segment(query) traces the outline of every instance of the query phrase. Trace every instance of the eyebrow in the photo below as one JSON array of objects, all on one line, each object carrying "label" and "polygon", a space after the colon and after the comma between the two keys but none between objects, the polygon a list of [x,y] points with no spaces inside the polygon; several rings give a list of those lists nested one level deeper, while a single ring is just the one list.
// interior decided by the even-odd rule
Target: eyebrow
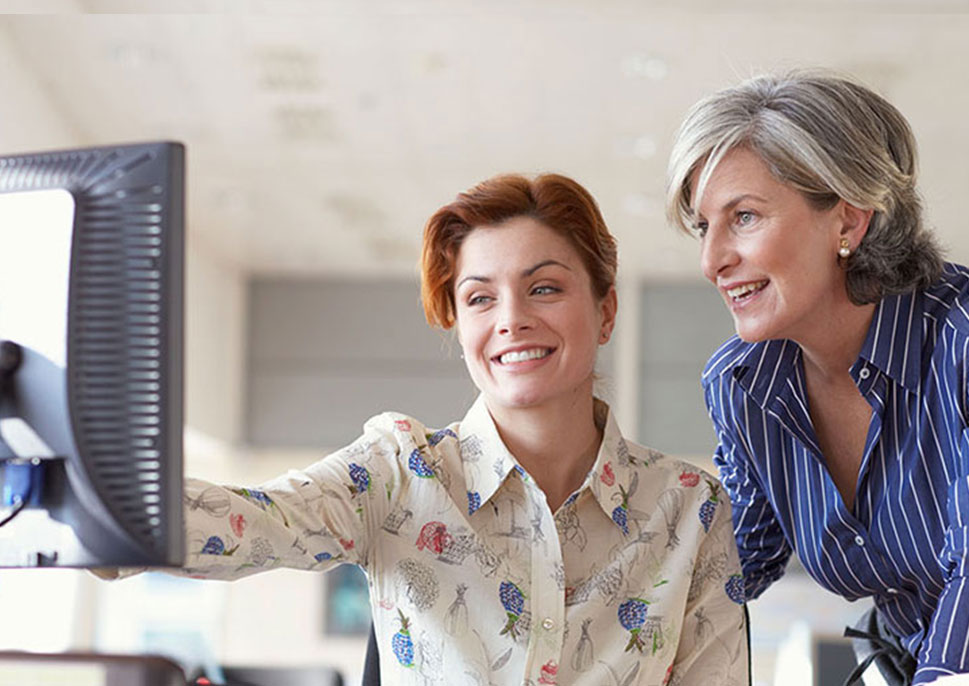
[{"label": "eyebrow", "polygon": [[[768,202],[768,200],[762,196],[751,193],[743,193],[732,198],[721,206],[718,211],[729,211],[745,200],[749,199],[764,202]],[[698,211],[694,209],[694,220],[704,217],[704,215]]]},{"label": "eyebrow", "polygon": [[[526,277],[531,276],[543,268],[549,266],[559,266],[569,271],[573,271],[571,267],[554,259],[547,259],[529,268],[522,271],[522,277]],[[488,283],[492,281],[491,277],[474,275],[469,275],[456,284],[455,289],[460,288],[466,281],[475,281],[484,283]]]},{"label": "eyebrow", "polygon": [[767,202],[767,198],[751,193],[747,193],[736,196],[722,206],[722,209],[728,210],[731,209],[745,200],[751,199],[762,202]]}]

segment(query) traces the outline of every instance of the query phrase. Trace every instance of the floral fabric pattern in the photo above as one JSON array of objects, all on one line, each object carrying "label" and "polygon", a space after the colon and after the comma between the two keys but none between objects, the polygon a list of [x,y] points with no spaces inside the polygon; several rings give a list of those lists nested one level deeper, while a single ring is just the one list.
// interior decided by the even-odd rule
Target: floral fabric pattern
[{"label": "floral fabric pattern", "polygon": [[198,480],[187,480],[188,574],[228,580],[279,566],[323,571],[341,563],[356,563],[368,573],[384,684],[588,684],[657,685],[716,684],[739,686],[749,683],[741,573],[732,531],[729,502],[712,476],[623,439],[605,403],[596,400],[596,420],[604,434],[599,454],[583,485],[553,514],[542,492],[505,447],[481,397],[462,420],[440,431],[427,429],[416,419],[389,412],[370,419],[357,442],[300,471],[294,471],[254,488],[222,487]]}]

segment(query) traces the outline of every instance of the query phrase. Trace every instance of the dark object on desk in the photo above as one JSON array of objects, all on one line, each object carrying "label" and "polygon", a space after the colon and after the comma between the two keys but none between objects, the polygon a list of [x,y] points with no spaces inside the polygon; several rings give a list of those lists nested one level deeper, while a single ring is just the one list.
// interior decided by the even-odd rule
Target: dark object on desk
[{"label": "dark object on desk", "polygon": [[234,667],[223,667],[223,674],[225,678],[225,686],[343,686],[344,681],[340,672],[336,669],[325,667],[258,667],[236,666]]},{"label": "dark object on desk", "polygon": [[379,651],[374,628],[371,624],[362,679],[362,686],[380,686],[381,682],[379,659]]},{"label": "dark object on desk", "polygon": [[87,653],[46,654],[19,652],[0,652],[0,683],[33,683],[73,685],[78,683],[93,684],[100,686],[186,686],[185,675],[179,666],[171,660],[160,656],[106,655]]},{"label": "dark object on desk", "polygon": [[854,627],[846,627],[844,635],[852,639],[853,652],[859,663],[846,681],[846,685],[863,682],[863,674],[868,673],[879,673],[883,682],[888,686],[903,686],[912,683],[918,666],[915,657],[905,649],[901,639],[887,624],[884,614],[872,607],[860,618]]}]

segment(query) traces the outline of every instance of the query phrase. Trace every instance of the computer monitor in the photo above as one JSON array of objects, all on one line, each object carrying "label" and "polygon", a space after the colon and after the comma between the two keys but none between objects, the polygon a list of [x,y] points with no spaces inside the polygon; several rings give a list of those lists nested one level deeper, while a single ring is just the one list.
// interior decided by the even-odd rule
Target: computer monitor
[{"label": "computer monitor", "polygon": [[182,564],[183,553],[182,488],[182,419],[184,148],[178,143],[160,142],[0,156],[0,523],[0,567],[69,566],[169,566]]}]

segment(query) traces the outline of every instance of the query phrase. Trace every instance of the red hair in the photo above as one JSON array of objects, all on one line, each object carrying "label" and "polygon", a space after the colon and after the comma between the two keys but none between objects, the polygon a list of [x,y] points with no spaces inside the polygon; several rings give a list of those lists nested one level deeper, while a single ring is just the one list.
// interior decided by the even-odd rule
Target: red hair
[{"label": "red hair", "polygon": [[427,222],[424,231],[421,265],[421,295],[426,318],[430,325],[449,330],[455,322],[454,282],[458,254],[464,238],[477,227],[498,225],[513,218],[524,216],[532,218],[566,238],[576,249],[590,276],[593,292],[599,298],[604,298],[615,283],[617,264],[616,241],[607,228],[595,200],[587,190],[570,178],[556,174],[543,174],[532,179],[516,174],[506,174],[493,177],[458,195],[455,200],[439,209]]}]

